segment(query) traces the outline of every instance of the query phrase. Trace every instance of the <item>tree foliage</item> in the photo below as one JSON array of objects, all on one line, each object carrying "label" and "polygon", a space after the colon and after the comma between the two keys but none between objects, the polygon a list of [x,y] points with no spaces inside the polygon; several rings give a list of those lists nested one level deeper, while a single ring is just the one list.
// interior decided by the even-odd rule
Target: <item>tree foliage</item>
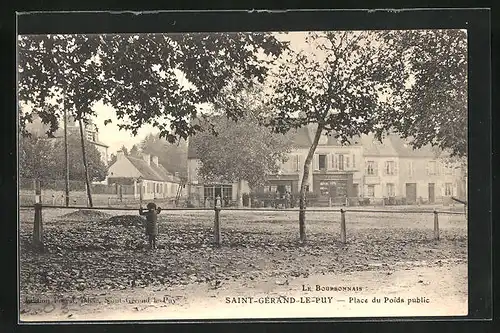
[{"label": "tree foliage", "polygon": [[[64,180],[66,175],[64,152],[64,140],[61,138],[46,138],[33,135],[28,137],[23,135],[20,139],[20,176],[24,178],[34,178],[50,180]],[[85,172],[82,157],[82,152],[80,138],[76,135],[68,135],[68,151],[70,180],[74,180],[85,181]],[[89,179],[93,181],[101,181],[105,179],[107,174],[107,170],[106,166],[102,160],[100,153],[94,145],[85,140],[86,154],[89,171]]]},{"label": "tree foliage", "polygon": [[417,148],[430,144],[441,149],[452,157],[463,158],[467,156],[467,114],[467,33],[463,30],[428,30],[424,31],[407,31],[391,34],[396,41],[394,44],[400,57],[404,59],[412,80],[411,87],[405,90],[399,108],[390,110],[380,119],[385,127],[392,127],[405,138],[409,138],[412,145]]},{"label": "tree foliage", "polygon": [[206,182],[238,182],[245,179],[251,188],[255,188],[264,184],[267,175],[275,174],[279,171],[281,163],[285,162],[291,147],[291,133],[287,134],[274,133],[269,129],[261,126],[260,122],[261,110],[254,100],[249,100],[247,95],[239,99],[239,105],[247,105],[241,112],[242,116],[237,122],[227,117],[224,112],[202,123],[202,128],[206,128],[203,124],[210,126],[210,129],[196,135],[192,140],[201,163],[198,173]]},{"label": "tree foliage", "polygon": [[312,159],[321,135],[332,135],[347,144],[352,137],[373,132],[379,140],[385,132],[394,131],[406,138],[411,138],[411,142],[415,148],[430,144],[449,150],[455,154],[463,154],[467,130],[466,123],[466,91],[465,87],[466,41],[462,31],[435,31],[431,33],[423,31],[338,31],[309,33],[305,42],[308,48],[297,51],[292,49],[282,55],[280,63],[270,84],[269,105],[273,110],[265,121],[274,131],[284,133],[294,128],[311,125],[316,129],[314,139],[305,162],[301,188],[299,222],[301,239],[305,241],[305,191]]},{"label": "tree foliage", "polygon": [[[292,129],[310,125],[315,127],[315,136],[305,161],[301,186],[299,223],[301,240],[305,240],[305,194],[309,176],[310,165],[321,135],[333,135],[342,142],[347,142],[355,135],[366,134],[376,129],[380,114],[394,105],[390,95],[404,90],[403,63],[387,38],[388,33],[379,31],[342,31],[340,32],[314,32],[308,34],[305,41],[309,48],[298,50],[291,49],[281,57],[281,63],[275,71],[275,77],[271,76],[270,91],[268,98],[268,105],[271,111],[264,122],[276,132],[285,133]],[[383,133],[379,129],[378,136]]]},{"label": "tree foliage", "polygon": [[269,33],[189,33],[185,34],[97,35],[23,35],[19,37],[18,47],[19,71],[19,101],[29,105],[31,109],[21,114],[20,123],[22,127],[33,118],[33,113],[37,113],[45,124],[49,124],[53,133],[57,128],[64,108],[76,119],[90,119],[94,114],[93,105],[100,101],[115,109],[122,128],[130,130],[134,135],[143,124],[151,124],[160,131],[160,135],[173,142],[180,138],[186,138],[198,129],[190,125],[189,118],[198,114],[198,106],[203,103],[215,103],[230,97],[219,93],[229,82],[236,87],[258,81],[262,83],[268,69],[266,65],[259,57],[259,53],[271,56],[278,56],[286,43],[279,42]]},{"label": "tree foliage", "polygon": [[187,174],[187,145],[185,140],[181,140],[176,144],[171,144],[163,138],[158,134],[150,134],[143,139],[140,145],[142,152],[153,155],[158,157],[159,163],[163,165],[169,172],[173,173],[178,172],[182,175]]}]

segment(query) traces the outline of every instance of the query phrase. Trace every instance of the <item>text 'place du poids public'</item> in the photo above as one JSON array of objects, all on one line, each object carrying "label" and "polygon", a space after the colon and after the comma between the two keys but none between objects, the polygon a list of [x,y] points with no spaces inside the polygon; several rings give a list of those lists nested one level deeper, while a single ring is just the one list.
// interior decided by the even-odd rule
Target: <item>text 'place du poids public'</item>
[{"label": "text 'place du poids public'", "polygon": [[[381,303],[404,304],[408,304],[406,305],[415,304],[423,304],[430,303],[429,299],[425,297],[421,297],[407,298],[407,299],[400,297],[390,297],[384,296],[386,297],[373,297],[370,303]],[[354,297],[349,297],[347,302],[351,303],[362,304],[369,303],[368,298]]]}]

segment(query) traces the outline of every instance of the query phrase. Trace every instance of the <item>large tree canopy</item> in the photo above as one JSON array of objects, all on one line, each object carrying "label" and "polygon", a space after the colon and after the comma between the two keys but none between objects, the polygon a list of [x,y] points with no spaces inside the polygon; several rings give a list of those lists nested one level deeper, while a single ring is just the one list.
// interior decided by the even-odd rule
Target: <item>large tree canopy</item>
[{"label": "large tree canopy", "polygon": [[299,50],[291,48],[278,59],[279,65],[269,77],[268,105],[271,111],[264,123],[276,132],[285,133],[291,129],[314,124],[316,132],[305,163],[301,187],[299,223],[301,239],[305,241],[305,190],[308,180],[310,165],[320,137],[325,134],[334,136],[346,143],[354,136],[374,132],[379,139],[385,131],[394,131],[406,138],[411,138],[411,142],[415,148],[430,144],[460,155],[466,154],[467,117],[466,108],[466,35],[461,31],[339,31],[335,32],[313,32],[308,34],[304,42],[306,46]]},{"label": "large tree canopy", "polygon": [[390,95],[401,93],[405,86],[403,60],[397,57],[397,53],[392,46],[391,40],[387,40],[388,32],[372,31],[359,31],[351,32],[316,32],[308,34],[304,43],[308,47],[297,50],[291,49],[280,58],[281,63],[270,80],[270,91],[268,97],[268,106],[270,110],[264,122],[276,132],[285,133],[293,129],[312,124],[316,125],[316,131],[311,147],[305,160],[300,191],[300,202],[299,225],[301,240],[305,241],[305,194],[308,183],[311,162],[320,138],[324,134],[332,135],[347,143],[352,136],[369,133],[375,129],[381,129],[376,125],[380,115],[384,110],[392,108],[394,101]]},{"label": "large tree canopy", "polygon": [[264,184],[267,175],[276,174],[280,167],[281,163],[286,161],[287,155],[291,148],[290,135],[272,133],[270,129],[260,127],[258,117],[251,111],[247,110],[239,121],[235,122],[224,116],[218,116],[211,120],[214,125],[215,135],[210,131],[205,131],[196,135],[193,139],[199,159],[201,163],[198,172],[202,179],[209,182],[238,182],[245,179],[251,188],[255,188]]},{"label": "large tree canopy", "polygon": [[61,105],[77,119],[89,119],[93,114],[92,106],[99,101],[116,109],[120,127],[130,130],[134,135],[143,124],[151,124],[160,130],[160,135],[172,142],[179,138],[186,138],[197,130],[197,126],[190,126],[189,118],[197,114],[199,105],[205,103],[215,103],[231,97],[219,93],[229,82],[236,88],[245,86],[255,81],[263,82],[268,68],[263,58],[279,55],[286,44],[275,39],[272,34],[262,33],[190,33],[186,34],[96,35],[60,35],[20,36],[18,45],[19,73],[19,100],[30,105],[31,110],[21,115],[21,127],[32,119],[32,112],[37,113],[45,124],[50,124],[52,130],[56,130],[63,111]]}]

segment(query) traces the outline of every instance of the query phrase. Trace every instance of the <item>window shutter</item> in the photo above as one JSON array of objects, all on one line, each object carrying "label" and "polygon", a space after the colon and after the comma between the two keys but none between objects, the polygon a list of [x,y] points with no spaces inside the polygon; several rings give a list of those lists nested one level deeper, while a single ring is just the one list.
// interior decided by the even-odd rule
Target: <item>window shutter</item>
[{"label": "window shutter", "polygon": [[356,166],[356,158],[355,160],[356,155],[354,153],[352,156],[352,166],[355,170]]},{"label": "window shutter", "polygon": [[430,175],[430,162],[427,162],[426,167],[427,176],[428,175]]},{"label": "window shutter", "polygon": [[338,156],[337,154],[333,154],[334,169],[337,170],[339,169],[338,160]]},{"label": "window shutter", "polygon": [[319,170],[319,156],[318,154],[314,154],[313,157],[313,169],[315,170]]},{"label": "window shutter", "polygon": [[386,161],[384,164],[384,169],[383,173],[384,175],[388,175],[388,172],[389,162]]},{"label": "window shutter", "polygon": [[326,155],[325,160],[326,165],[326,169],[328,170],[332,169],[332,161],[329,157],[329,155]]},{"label": "window shutter", "polygon": [[345,159],[346,169],[350,169],[350,158],[347,154],[347,156],[345,156]]},{"label": "window shutter", "polygon": [[373,174],[376,176],[378,176],[378,164],[375,160],[373,163],[373,170],[374,170]]},{"label": "window shutter", "polygon": [[301,163],[302,165],[301,156],[299,155],[297,155],[297,171],[300,171],[301,169]]},{"label": "window shutter", "polygon": [[397,175],[398,173],[398,161],[395,161],[394,164],[394,174]]},{"label": "window shutter", "polygon": [[365,163],[365,175],[369,175],[369,170],[368,172],[370,163],[366,162],[368,163]]},{"label": "window shutter", "polygon": [[437,174],[440,175],[444,174],[443,171],[443,163],[439,162],[435,163],[437,164]]}]

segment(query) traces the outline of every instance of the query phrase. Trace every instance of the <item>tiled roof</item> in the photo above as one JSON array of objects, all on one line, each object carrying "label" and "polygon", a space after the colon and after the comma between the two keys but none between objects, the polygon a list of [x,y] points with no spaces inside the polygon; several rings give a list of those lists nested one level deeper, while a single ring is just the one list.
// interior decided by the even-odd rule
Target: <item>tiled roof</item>
[{"label": "tiled roof", "polygon": [[160,175],[155,172],[151,166],[147,164],[147,162],[140,158],[133,157],[129,156],[125,156],[134,166],[141,174],[142,178],[147,180],[164,181],[164,180]]},{"label": "tiled roof", "polygon": [[150,166],[144,159],[130,156],[125,156],[134,166],[141,174],[143,179],[149,180],[162,181],[176,182],[180,182],[180,178],[175,176],[170,173],[160,164],[157,166],[151,162]]},{"label": "tiled roof", "polygon": [[[426,146],[419,149],[412,149],[411,145],[405,140],[394,134],[389,134],[383,139],[382,143],[375,138],[373,134],[356,136],[351,139],[351,145],[363,145],[364,155],[371,156],[428,157],[434,157],[435,153],[430,146]],[[311,146],[314,133],[314,126],[311,125],[307,127],[302,127],[296,130],[293,140],[293,146],[296,148],[308,148]],[[198,157],[196,150],[197,136],[189,137],[188,148],[188,159],[194,159]],[[329,135],[326,145],[331,146],[339,146],[341,145],[333,135]]]},{"label": "tiled roof", "polygon": [[392,145],[397,153],[399,157],[425,157],[434,158],[436,155],[436,153],[431,146],[432,145],[427,145],[418,149],[413,149],[410,144],[403,139],[396,135],[391,135],[390,138]]}]

